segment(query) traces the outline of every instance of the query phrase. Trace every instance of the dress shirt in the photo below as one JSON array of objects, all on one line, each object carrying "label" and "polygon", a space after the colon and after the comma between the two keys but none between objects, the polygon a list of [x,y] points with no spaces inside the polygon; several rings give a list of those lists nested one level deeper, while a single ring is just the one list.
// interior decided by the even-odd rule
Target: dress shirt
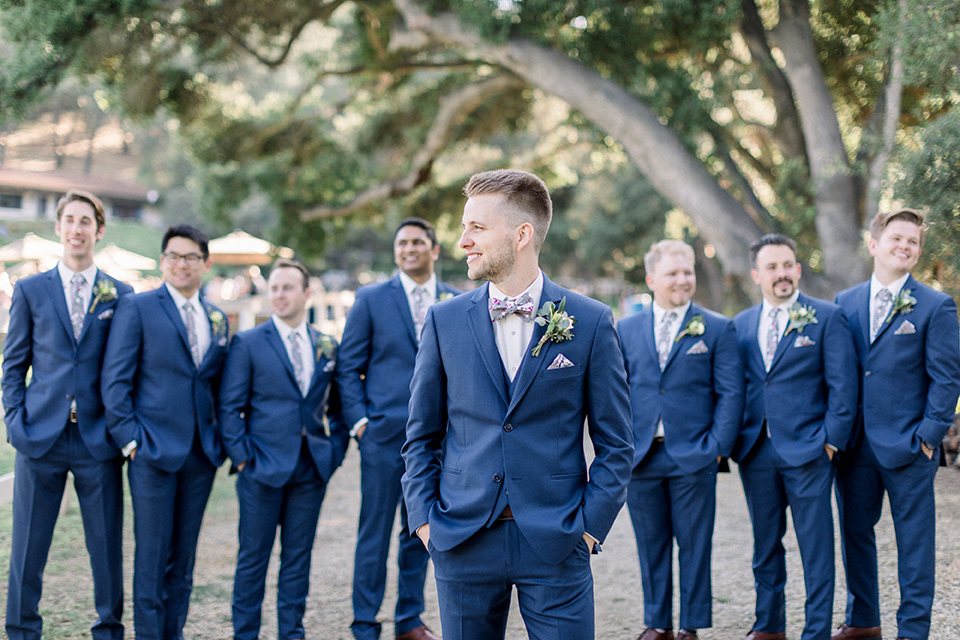
[{"label": "dress shirt", "polygon": [[[877,304],[877,295],[881,289],[886,289],[892,294],[891,301],[895,302],[902,288],[910,274],[908,273],[899,278],[888,285],[881,284],[874,272],[871,278],[870,283],[869,306],[869,313],[868,317],[871,321],[870,331],[872,331],[872,319],[874,316]],[[893,303],[889,309],[893,311]]]},{"label": "dress shirt", "polygon": [[510,300],[520,297],[525,293],[529,295],[533,304],[533,314],[528,319],[512,313],[493,323],[496,344],[502,363],[510,381],[514,380],[533,336],[535,325],[533,318],[540,307],[540,302],[543,286],[543,274],[540,270],[536,279],[527,289],[516,296],[508,296],[501,291],[491,282],[488,288],[488,298],[494,298]]},{"label": "dress shirt", "polygon": [[92,287],[96,277],[97,269],[96,265],[92,264],[84,270],[79,272],[74,272],[61,261],[56,265],[62,282],[68,313],[71,309],[73,297],[73,285],[71,281],[75,273],[78,273],[84,277],[85,281],[81,288],[81,297],[83,301],[85,310],[89,310],[91,304],[92,292]]},{"label": "dress shirt", "polygon": [[[315,366],[314,349],[304,320],[295,328],[291,326],[273,314],[271,318],[279,334],[291,364],[295,363],[291,348],[290,336],[295,333],[299,335],[301,347],[300,352],[302,373],[308,389],[313,376]],[[296,365],[293,370],[296,371]]]},{"label": "dress shirt", "polygon": [[[669,337],[669,344],[673,344],[682,327],[682,320],[686,315],[690,307],[691,302],[689,301],[683,305],[669,310],[664,309],[654,301],[652,307],[653,311],[654,331],[655,340],[659,333],[659,329],[664,317],[668,312],[672,311],[676,313],[676,319],[670,329]],[[653,438],[662,438],[665,434],[662,418],[659,418],[657,428]]]},{"label": "dress shirt", "polygon": [[799,294],[798,288],[791,297],[785,302],[779,305],[771,305],[765,298],[762,303],[760,317],[760,323],[757,336],[761,354],[766,353],[770,319],[770,312],[776,306],[781,310],[777,318],[778,325],[777,330],[777,334],[782,340],[789,321],[789,313],[790,309],[797,301]]},{"label": "dress shirt", "polygon": [[168,283],[164,283],[171,296],[185,326],[187,326],[187,319],[183,307],[184,303],[190,302],[194,309],[194,321],[196,325],[199,361],[202,362],[211,343],[211,330],[209,321],[204,306],[200,301],[199,290],[188,300],[182,293]]}]

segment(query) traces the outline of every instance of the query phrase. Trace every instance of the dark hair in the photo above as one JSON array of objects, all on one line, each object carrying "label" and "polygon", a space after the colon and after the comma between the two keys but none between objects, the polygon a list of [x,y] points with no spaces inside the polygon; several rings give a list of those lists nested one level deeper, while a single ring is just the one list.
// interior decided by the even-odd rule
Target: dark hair
[{"label": "dark hair", "polygon": [[900,220],[915,224],[919,227],[920,233],[920,241],[922,244],[927,227],[925,223],[925,217],[923,213],[917,210],[906,208],[902,208],[886,213],[878,213],[871,222],[869,230],[872,238],[879,239],[886,227],[893,221]]},{"label": "dark hair", "polygon": [[467,198],[485,194],[502,194],[513,207],[519,223],[530,222],[534,228],[534,247],[539,250],[545,239],[552,217],[552,202],[546,185],[539,177],[527,172],[509,169],[503,169],[479,173],[472,176],[462,191]]},{"label": "dark hair", "polygon": [[95,218],[98,230],[105,226],[105,210],[101,200],[96,196],[90,192],[79,190],[69,190],[63,197],[58,200],[56,211],[56,218],[58,222],[61,218],[65,207],[71,202],[77,201],[86,203],[93,207],[95,214]]},{"label": "dark hair", "polygon": [[305,266],[298,261],[282,258],[278,258],[272,265],[270,269],[271,274],[275,271],[282,268],[288,268],[297,270],[302,274],[304,289],[309,288],[309,273]]},{"label": "dark hair", "polygon": [[431,248],[437,246],[438,242],[435,227],[429,222],[421,218],[415,217],[408,217],[400,222],[395,232],[395,237],[404,227],[411,226],[419,228],[423,230],[428,238],[431,242]]},{"label": "dark hair", "polygon": [[776,245],[788,246],[794,254],[795,260],[797,256],[797,247],[794,240],[784,235],[776,233],[771,233],[763,236],[758,240],[753,243],[750,247],[750,251],[751,263],[755,265],[759,251],[765,246]]},{"label": "dark hair", "polygon": [[182,237],[195,242],[199,247],[204,260],[209,259],[208,236],[197,228],[188,224],[171,225],[164,234],[161,245],[161,253],[165,252],[170,239],[176,237]]}]

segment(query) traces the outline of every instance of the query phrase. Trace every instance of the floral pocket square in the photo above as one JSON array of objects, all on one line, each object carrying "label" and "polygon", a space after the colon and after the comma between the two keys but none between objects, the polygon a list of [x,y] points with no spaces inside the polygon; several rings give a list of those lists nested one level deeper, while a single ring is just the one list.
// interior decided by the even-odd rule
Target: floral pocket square
[{"label": "floral pocket square", "polygon": [[691,355],[704,354],[710,352],[707,346],[703,340],[699,340],[684,353]]},{"label": "floral pocket square", "polygon": [[907,335],[916,333],[916,329],[914,324],[907,320],[904,320],[897,329],[893,335]]},{"label": "floral pocket square", "polygon": [[796,348],[816,345],[816,342],[808,336],[802,334],[798,335],[794,342],[794,347]]},{"label": "floral pocket square", "polygon": [[109,309],[100,313],[97,317],[98,320],[107,320],[113,317],[114,313],[114,309]]},{"label": "floral pocket square", "polygon": [[562,354],[559,354],[548,367],[547,370],[552,370],[570,367],[576,366],[572,362]]},{"label": "floral pocket square", "polygon": [[324,365],[323,370],[323,372],[329,372],[334,370],[335,366],[335,362],[333,361],[329,361]]}]

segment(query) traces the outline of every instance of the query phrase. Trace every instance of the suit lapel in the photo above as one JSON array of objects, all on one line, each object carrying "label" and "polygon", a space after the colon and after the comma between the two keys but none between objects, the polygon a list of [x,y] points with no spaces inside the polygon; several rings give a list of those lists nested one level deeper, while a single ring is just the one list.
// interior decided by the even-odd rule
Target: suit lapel
[{"label": "suit lapel", "polygon": [[74,337],[72,324],[69,311],[67,307],[65,294],[63,284],[58,269],[55,267],[47,272],[48,278],[48,294],[51,298],[70,341],[75,344],[77,343]]},{"label": "suit lapel", "polygon": [[[77,342],[81,342],[85,336],[95,317],[91,309],[93,309],[93,301],[96,299],[97,285],[101,280],[107,280],[106,276],[98,268],[95,277],[91,287],[91,295],[84,318],[79,341]],[[96,308],[100,308],[99,303]]]},{"label": "suit lapel", "polygon": [[510,403],[504,385],[504,377],[487,304],[489,284],[477,288],[471,295],[473,306],[468,310],[467,317],[479,353],[493,384],[505,405]]},{"label": "suit lapel", "polygon": [[176,306],[167,288],[167,286],[164,282],[157,290],[158,301],[160,306],[167,315],[174,326],[181,339],[182,344],[185,348],[187,356],[192,362],[192,358],[187,331],[179,311]]},{"label": "suit lapel", "polygon": [[870,281],[867,281],[855,295],[855,301],[857,312],[850,320],[859,324],[855,331],[857,336],[862,342],[865,348],[869,350],[870,344],[870,333],[871,329],[870,322]]},{"label": "suit lapel", "polygon": [[318,378],[323,372],[323,367],[320,366],[320,359],[317,355],[319,342],[319,332],[309,324],[307,324],[307,330],[310,340],[311,350],[312,348],[311,354],[314,360],[314,369],[308,389],[308,393],[316,382]]},{"label": "suit lapel", "polygon": [[[894,311],[896,296],[891,304],[891,309],[887,316],[881,324],[876,337],[873,342],[876,343],[887,330],[890,327],[894,324],[894,319],[901,313],[898,311]],[[916,287],[916,282],[911,274],[904,283],[900,291],[902,293],[904,290],[909,289],[914,290]],[[869,288],[868,290],[868,309],[869,307]]]},{"label": "suit lapel", "polygon": [[763,373],[765,370],[764,358],[759,345],[759,326],[762,308],[762,304],[753,307],[747,311],[746,324],[748,328],[748,332],[747,339],[749,347],[749,357],[753,362],[753,366]]},{"label": "suit lapel", "polygon": [[[508,413],[516,406],[526,392],[541,369],[544,361],[550,362],[551,348],[554,344],[551,340],[544,344],[538,356],[532,356],[532,350],[546,332],[546,327],[535,322],[532,338],[526,348],[514,382],[514,387],[511,395]],[[543,288],[539,304],[540,309],[546,301],[553,301],[555,305],[559,305],[563,295],[557,286],[544,276],[543,283]],[[533,311],[536,315],[537,308]]]},{"label": "suit lapel", "polygon": [[[686,336],[674,340],[671,345],[671,348],[666,362],[663,369],[665,371],[670,365],[680,348],[680,343]],[[682,332],[689,322],[694,313],[694,305],[691,303],[686,313],[682,319],[677,332],[677,337]]]},{"label": "suit lapel", "polygon": [[391,282],[391,290],[390,295],[398,311],[402,323],[405,328],[407,333],[415,348],[417,348],[419,343],[417,339],[412,313],[406,293],[399,275],[396,275]]},{"label": "suit lapel", "polygon": [[649,357],[655,362],[659,362],[658,352],[656,346],[656,340],[654,324],[654,316],[652,306],[640,311],[641,317],[639,323],[640,341],[648,352]]},{"label": "suit lapel", "polygon": [[[794,337],[792,333],[788,334],[790,323],[788,310],[788,316],[784,331],[779,340],[775,353],[771,362],[770,371],[772,372],[783,355],[787,351],[789,341]],[[797,303],[806,305],[802,292],[797,300]]]},{"label": "suit lapel", "polygon": [[288,353],[282,340],[272,318],[263,323],[267,325],[264,330],[266,341],[274,351],[277,357],[281,362],[292,384],[297,388],[295,373]]}]

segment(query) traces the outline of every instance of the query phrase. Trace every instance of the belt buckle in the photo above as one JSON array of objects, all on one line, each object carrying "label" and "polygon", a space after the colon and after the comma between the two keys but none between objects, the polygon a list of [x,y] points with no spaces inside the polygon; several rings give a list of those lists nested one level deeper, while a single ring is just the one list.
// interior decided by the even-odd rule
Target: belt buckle
[{"label": "belt buckle", "polygon": [[68,417],[69,422],[76,424],[78,422],[77,417],[77,413],[75,409],[71,407],[69,414],[69,419]]}]

